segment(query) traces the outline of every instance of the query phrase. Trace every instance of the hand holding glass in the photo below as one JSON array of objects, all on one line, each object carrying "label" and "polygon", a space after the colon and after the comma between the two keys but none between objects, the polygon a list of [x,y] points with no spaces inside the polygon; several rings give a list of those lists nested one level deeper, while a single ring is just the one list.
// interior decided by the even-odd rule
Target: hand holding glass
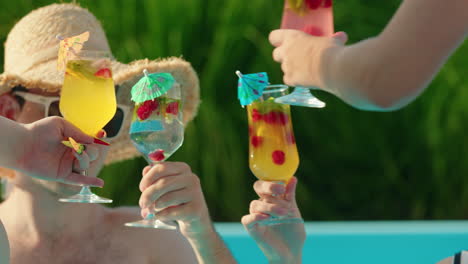
[{"label": "hand holding glass", "polygon": [[[184,127],[181,108],[180,93],[180,87],[176,82],[173,87],[160,97],[135,105],[130,135],[132,141],[136,148],[142,153],[149,164],[157,164],[163,162],[168,158],[182,145],[184,136]],[[128,223],[124,225],[131,227],[160,228],[165,229],[176,229],[176,225],[171,225],[155,219],[154,208],[151,208],[153,213],[148,214],[146,218],[140,221]]]},{"label": "hand holding glass", "polygon": [[[288,1],[286,0],[285,1],[282,20],[281,29],[293,29],[300,30],[308,34],[315,36],[330,36],[334,34],[334,29],[332,7],[331,1],[324,1],[330,3],[324,3],[323,5],[315,6],[313,9],[306,5],[303,10],[299,11],[290,7]],[[309,107],[320,108],[325,107],[325,103],[321,101],[312,95],[309,89],[314,89],[314,87],[296,87],[291,94],[277,98],[275,102],[286,104]]]},{"label": "hand holding glass", "polygon": [[[299,158],[294,135],[291,119],[290,106],[274,102],[276,98],[286,95],[288,87],[284,85],[269,85],[263,91],[262,96],[247,107],[249,127],[249,165],[252,172],[258,179],[268,181],[274,181],[286,183],[290,180],[298,168],[299,162]],[[261,222],[266,225],[282,223],[303,222],[301,218],[286,216],[284,217],[269,217],[271,218]]]},{"label": "hand holding glass", "polygon": [[[60,101],[59,105],[61,113],[65,119],[73,124],[87,134],[93,137],[114,117],[117,108],[114,84],[112,77],[110,58],[110,54],[106,52],[85,50],[80,50],[73,59],[67,61],[64,81],[61,93]],[[58,199],[62,202],[89,203],[111,203],[112,200],[100,197],[91,192],[89,186],[84,186],[79,194],[66,198]],[[82,175],[86,175],[86,171],[84,171]]]}]

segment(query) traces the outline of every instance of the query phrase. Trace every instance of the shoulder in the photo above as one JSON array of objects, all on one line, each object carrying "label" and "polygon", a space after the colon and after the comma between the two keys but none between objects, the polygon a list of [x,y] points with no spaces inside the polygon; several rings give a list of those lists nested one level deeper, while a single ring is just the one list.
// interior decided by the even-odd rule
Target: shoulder
[{"label": "shoulder", "polygon": [[[108,231],[113,233],[113,239],[124,239],[128,245],[137,246],[144,252],[149,255],[159,263],[196,263],[196,257],[189,243],[181,233],[177,230],[171,230],[144,228],[126,227],[124,223],[136,221],[141,219],[140,208],[136,207],[120,207],[106,209],[104,222],[112,229]],[[173,250],[177,248],[177,252]]]},{"label": "shoulder", "polygon": [[450,258],[447,258],[437,263],[438,264],[453,264],[453,257],[448,257]]}]

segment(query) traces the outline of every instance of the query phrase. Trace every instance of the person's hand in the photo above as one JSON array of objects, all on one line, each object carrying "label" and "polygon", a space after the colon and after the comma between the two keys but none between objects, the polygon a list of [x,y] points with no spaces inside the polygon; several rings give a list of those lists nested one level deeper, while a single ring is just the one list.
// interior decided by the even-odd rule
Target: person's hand
[{"label": "person's hand", "polygon": [[273,182],[269,182],[260,180],[255,182],[254,189],[261,199],[251,202],[249,210],[250,214],[243,216],[241,222],[250,234],[255,240],[270,262],[271,263],[301,263],[302,250],[305,240],[305,229],[303,223],[281,223],[273,225],[262,225],[262,221],[266,220],[272,216],[288,216],[302,218],[296,203],[295,195],[295,191],[297,183],[297,178],[293,177],[286,186]]},{"label": "person's hand", "polygon": [[[84,170],[88,168],[91,162],[98,158],[98,149],[93,143],[93,138],[85,134],[64,119],[59,117],[48,117],[32,123],[24,125],[27,130],[26,137],[17,153],[18,156],[17,161],[18,170],[23,172],[30,176],[42,179],[77,185],[88,185],[102,187],[104,183],[102,179],[84,176],[74,169]],[[62,144],[62,140],[67,140],[70,136],[76,141],[85,145],[85,150],[80,156],[72,149]]]},{"label": "person's hand", "polygon": [[284,83],[290,86],[294,86],[317,87],[333,93],[327,85],[326,67],[330,66],[331,58],[337,55],[341,47],[343,47],[347,40],[347,35],[343,32],[338,32],[329,37],[318,37],[310,35],[298,30],[287,29],[273,30],[269,36],[270,43],[276,47],[273,51],[273,59],[281,64],[281,68],[284,74],[283,79]]},{"label": "person's hand", "polygon": [[177,221],[183,235],[190,236],[205,232],[207,228],[211,228],[211,222],[206,204],[201,188],[199,178],[192,172],[190,167],[186,163],[178,162],[164,162],[152,166],[148,166],[143,169],[143,177],[139,186],[142,193],[139,202],[140,207],[142,208],[141,213],[144,218],[154,208],[156,212],[155,217],[160,220],[165,221]]}]

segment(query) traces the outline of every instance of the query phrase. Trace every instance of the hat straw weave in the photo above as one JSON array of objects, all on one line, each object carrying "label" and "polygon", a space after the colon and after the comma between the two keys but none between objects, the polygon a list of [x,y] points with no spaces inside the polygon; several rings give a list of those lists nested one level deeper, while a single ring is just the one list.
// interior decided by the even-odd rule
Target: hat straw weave
[{"label": "hat straw weave", "polygon": [[[28,89],[38,88],[50,92],[60,91],[63,80],[63,73],[56,70],[59,42],[55,36],[71,37],[89,30],[91,36],[82,49],[90,50],[111,51],[103,29],[96,17],[87,10],[74,4],[53,4],[32,11],[20,20],[9,33],[5,46],[5,54],[4,73],[0,75],[0,95],[9,91],[14,87],[20,85]],[[151,60],[146,59],[134,61],[128,64],[112,61],[112,68],[114,83],[120,87],[117,93],[117,102],[131,107],[130,94],[131,87],[143,76],[143,70],[146,69],[150,72],[167,72],[172,74],[181,88],[182,95],[184,123],[186,124],[194,118],[197,112],[199,103],[199,82],[198,77],[191,64],[181,58],[171,57],[163,59]],[[110,149],[106,160],[107,164],[136,157],[140,154],[131,143],[127,132],[130,126],[131,114],[124,119],[123,132],[116,138],[112,140]]]}]

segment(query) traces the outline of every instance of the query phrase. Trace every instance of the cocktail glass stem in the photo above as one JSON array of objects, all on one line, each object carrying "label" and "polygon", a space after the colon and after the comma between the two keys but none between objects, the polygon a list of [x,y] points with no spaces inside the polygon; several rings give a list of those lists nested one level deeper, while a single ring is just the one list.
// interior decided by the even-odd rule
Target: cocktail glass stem
[{"label": "cocktail glass stem", "polygon": [[[81,203],[112,203],[111,199],[104,198],[97,195],[91,192],[90,187],[91,186],[83,186],[79,193],[70,197],[64,198],[60,198],[59,200],[60,202]],[[86,171],[82,171],[82,175],[86,176],[87,175]]]}]

